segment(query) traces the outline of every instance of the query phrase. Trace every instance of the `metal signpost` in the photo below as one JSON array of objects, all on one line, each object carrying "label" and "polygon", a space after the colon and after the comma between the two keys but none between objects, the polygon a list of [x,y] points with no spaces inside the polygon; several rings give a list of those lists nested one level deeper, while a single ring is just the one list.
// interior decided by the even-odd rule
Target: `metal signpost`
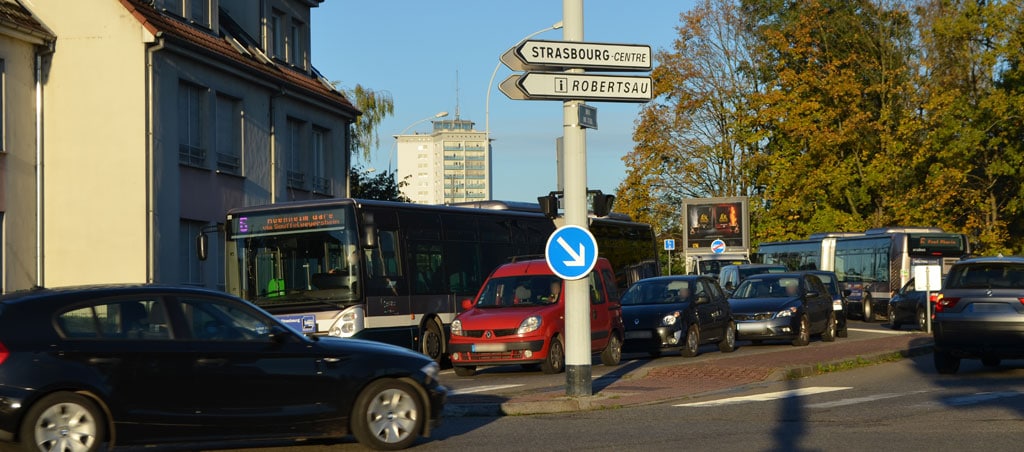
[{"label": "metal signpost", "polygon": [[931,293],[936,292],[941,290],[941,265],[918,265],[912,266],[916,289],[925,291],[926,321],[925,333],[931,333],[931,320],[932,314]]},{"label": "metal signpost", "polygon": [[566,395],[571,396],[592,396],[589,282],[585,278],[596,264],[597,246],[588,229],[586,157],[586,128],[596,128],[596,109],[586,107],[584,100],[624,102],[646,102],[653,98],[653,84],[649,76],[627,76],[584,74],[585,69],[612,71],[649,71],[653,62],[649,45],[583,43],[583,0],[563,0],[563,41],[524,40],[503,54],[500,60],[514,71],[529,71],[522,74],[514,74],[500,84],[499,89],[513,100],[558,100],[563,102],[563,136],[564,226],[558,229],[549,239],[546,251],[550,268],[565,280],[566,368]]}]

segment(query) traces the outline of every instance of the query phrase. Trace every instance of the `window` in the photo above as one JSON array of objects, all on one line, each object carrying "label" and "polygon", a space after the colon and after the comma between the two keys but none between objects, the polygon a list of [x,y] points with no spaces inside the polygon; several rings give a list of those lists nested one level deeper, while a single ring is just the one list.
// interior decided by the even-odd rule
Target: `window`
[{"label": "window", "polygon": [[269,19],[268,42],[268,46],[273,57],[278,58],[284,58],[285,46],[284,30],[282,29],[284,22],[284,13],[274,9]]},{"label": "window", "polygon": [[7,89],[6,65],[4,59],[0,59],[0,152],[7,152],[6,139],[7,134],[6,131],[7,104],[6,87]]},{"label": "window", "polygon": [[179,84],[178,109],[179,146],[179,162],[185,164],[193,166],[206,166],[205,127],[206,122],[204,117],[206,88],[182,80]]},{"label": "window", "polygon": [[326,129],[314,126],[312,133],[312,142],[311,146],[312,158],[313,190],[320,193],[331,193],[332,183],[328,170],[327,153],[327,142],[329,133]]},{"label": "window", "polygon": [[286,159],[287,163],[287,182],[289,188],[305,189],[305,173],[303,165],[303,143],[302,136],[305,125],[302,121],[292,118],[288,118],[287,123],[288,137],[287,155]]},{"label": "window", "polygon": [[303,24],[293,20],[290,31],[290,37],[288,41],[288,50],[287,61],[291,63],[292,65],[304,68],[305,67],[302,49],[302,40],[301,39]]},{"label": "window", "polygon": [[58,318],[58,323],[61,334],[68,338],[104,338],[134,340],[152,340],[171,339],[171,333],[167,321],[167,315],[163,303],[151,297],[143,297],[83,307],[61,314]]},{"label": "window", "polygon": [[215,132],[216,136],[217,170],[227,173],[241,175],[241,135],[242,121],[240,101],[232,97],[222,94],[218,94],[216,100],[216,127]]},{"label": "window", "polygon": [[188,220],[180,220],[179,243],[180,277],[181,283],[191,285],[203,285],[203,274],[202,263],[196,255],[194,245],[194,240],[201,232],[205,224],[204,222]]},{"label": "window", "polygon": [[176,16],[187,19],[196,24],[207,28],[211,28],[211,0],[158,0],[157,6]]},{"label": "window", "polygon": [[219,341],[263,341],[268,342],[272,340],[270,336],[272,325],[263,318],[247,310],[243,306],[225,303],[218,300],[195,298],[182,298],[181,301],[188,331],[193,339]]}]

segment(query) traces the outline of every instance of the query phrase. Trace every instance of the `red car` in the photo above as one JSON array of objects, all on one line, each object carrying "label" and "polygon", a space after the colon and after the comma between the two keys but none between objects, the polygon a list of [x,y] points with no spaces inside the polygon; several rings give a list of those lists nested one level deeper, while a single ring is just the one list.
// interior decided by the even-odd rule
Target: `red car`
[{"label": "red car", "polygon": [[[481,289],[473,304],[452,322],[449,346],[452,364],[457,375],[471,377],[479,366],[519,364],[528,367],[539,365],[544,373],[561,373],[565,367],[565,303],[562,279],[553,273],[544,260],[529,260],[502,265],[491,274]],[[621,358],[623,327],[619,299],[612,267],[606,259],[600,258],[588,278],[590,284],[591,306],[590,322],[592,352],[601,354],[602,364],[617,365]]]}]

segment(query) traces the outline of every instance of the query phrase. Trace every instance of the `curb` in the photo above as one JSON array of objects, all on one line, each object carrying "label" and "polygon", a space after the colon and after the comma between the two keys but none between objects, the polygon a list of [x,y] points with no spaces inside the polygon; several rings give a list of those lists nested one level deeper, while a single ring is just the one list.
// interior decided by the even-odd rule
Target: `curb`
[{"label": "curb", "polygon": [[[627,397],[618,397],[614,399],[598,394],[593,396],[575,398],[562,395],[553,397],[549,400],[533,401],[516,401],[510,400],[498,403],[486,403],[446,404],[443,410],[443,417],[488,417],[562,413],[606,409],[612,409],[661,403],[678,398],[690,398],[721,391],[721,390],[710,391],[662,398],[658,400],[646,400],[638,402],[630,402]],[[890,361],[897,355],[902,359],[910,358],[931,353],[933,349],[932,343],[908,348],[876,352],[864,355],[858,355],[811,364],[792,365],[778,368],[765,378],[748,384],[757,384],[766,381],[781,381],[807,377],[829,372],[843,371],[854,367]],[[646,378],[648,372],[647,368],[626,377],[630,379]],[[747,386],[742,384],[735,387]]]}]

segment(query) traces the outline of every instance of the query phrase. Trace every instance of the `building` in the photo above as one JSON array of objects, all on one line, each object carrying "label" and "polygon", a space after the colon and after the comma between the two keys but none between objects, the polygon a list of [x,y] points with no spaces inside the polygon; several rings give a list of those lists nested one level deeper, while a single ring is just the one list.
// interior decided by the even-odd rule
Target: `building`
[{"label": "building", "polygon": [[433,129],[430,134],[397,135],[397,179],[406,183],[402,188],[403,194],[413,202],[424,204],[448,204],[460,202],[489,200],[492,196],[491,153],[487,132],[474,130],[474,122],[457,118],[432,121]]},{"label": "building", "polygon": [[350,126],[360,112],[315,70],[310,61],[310,12],[323,0],[0,0],[6,10],[16,9],[39,26],[26,26],[10,15],[0,15],[0,61],[6,62],[3,99],[5,152],[0,156],[3,220],[3,292],[29,287],[118,282],[159,282],[222,288],[224,256],[216,240],[211,240],[211,260],[199,262],[194,245],[198,232],[222,230],[226,210],[239,206],[347,195],[350,160]]}]

